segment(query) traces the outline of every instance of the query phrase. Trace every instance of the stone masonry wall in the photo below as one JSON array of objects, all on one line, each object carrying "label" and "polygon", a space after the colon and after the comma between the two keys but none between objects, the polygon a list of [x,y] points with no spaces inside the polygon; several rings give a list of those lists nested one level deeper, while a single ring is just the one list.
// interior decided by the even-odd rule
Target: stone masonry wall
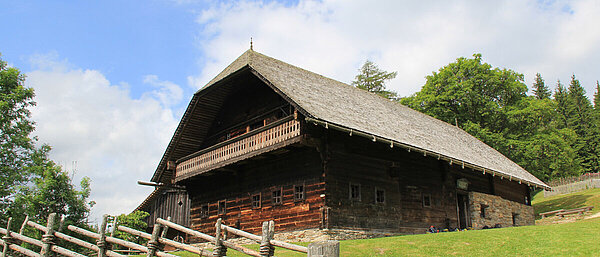
[{"label": "stone masonry wall", "polygon": [[502,227],[520,226],[527,225],[535,225],[534,211],[533,208],[534,207],[504,199],[499,196],[475,192],[470,192],[469,197],[470,204],[469,211],[471,222],[471,227],[475,229],[480,229],[486,226],[491,228],[496,226],[498,224]]}]

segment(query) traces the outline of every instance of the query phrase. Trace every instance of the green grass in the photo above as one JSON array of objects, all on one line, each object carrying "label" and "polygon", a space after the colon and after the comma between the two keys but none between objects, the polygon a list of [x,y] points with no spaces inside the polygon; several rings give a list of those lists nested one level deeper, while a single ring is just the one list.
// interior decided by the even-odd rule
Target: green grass
[{"label": "green grass", "polygon": [[541,213],[561,209],[570,209],[588,206],[594,206],[594,209],[589,213],[596,213],[600,211],[600,188],[596,189],[590,189],[574,193],[562,195],[557,195],[545,198],[543,195],[543,192],[539,192],[533,196],[532,204],[534,207],[536,218],[541,218],[537,215]]},{"label": "green grass", "polygon": [[[600,237],[600,217],[571,223],[536,226],[530,226],[507,228],[433,234],[411,235],[372,239],[341,241],[341,256],[600,256],[600,245],[598,241]],[[304,254],[278,249],[275,252],[277,256],[285,257],[290,256],[307,256]],[[230,249],[227,256],[246,256]],[[178,253],[179,256],[196,256],[188,253]],[[251,245],[247,247],[257,250],[258,245]]]},{"label": "green grass", "polygon": [[[341,241],[341,256],[600,256],[600,218],[593,218],[570,223],[507,228],[433,234],[411,235],[372,239]],[[542,193],[535,194],[532,202],[536,213],[559,209],[569,209],[586,206],[596,206],[594,212],[600,211],[600,189],[594,189],[581,192],[544,198]],[[305,256],[307,255],[277,248],[275,252],[277,256],[283,257],[292,256]],[[227,256],[246,256],[230,249]],[[179,251],[177,255],[186,257],[195,255]],[[250,249],[258,250],[258,245],[248,245]]]}]

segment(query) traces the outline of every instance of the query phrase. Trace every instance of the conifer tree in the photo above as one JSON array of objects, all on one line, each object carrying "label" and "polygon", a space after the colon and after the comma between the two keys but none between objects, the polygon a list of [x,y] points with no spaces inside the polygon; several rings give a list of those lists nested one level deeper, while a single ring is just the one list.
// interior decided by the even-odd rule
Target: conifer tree
[{"label": "conifer tree", "polygon": [[556,103],[556,110],[558,117],[559,128],[566,128],[569,126],[567,125],[568,113],[567,109],[568,103],[568,97],[567,90],[562,83],[558,79],[557,83],[557,87],[554,95],[554,99]]},{"label": "conifer tree", "polygon": [[391,100],[398,100],[398,96],[396,92],[392,91],[386,89],[385,84],[386,81],[395,78],[398,72],[388,72],[380,69],[371,61],[367,60],[363,65],[360,70],[359,74],[355,76],[355,80],[351,84],[356,87],[374,93]]},{"label": "conifer tree", "polygon": [[549,99],[551,95],[551,93],[548,87],[546,86],[544,81],[540,73],[537,73],[536,76],[535,81],[533,84],[533,92],[537,99]]},{"label": "conifer tree", "polygon": [[596,91],[594,95],[594,108],[596,111],[600,111],[600,105],[599,107],[600,101],[600,84],[598,80],[597,82]]}]

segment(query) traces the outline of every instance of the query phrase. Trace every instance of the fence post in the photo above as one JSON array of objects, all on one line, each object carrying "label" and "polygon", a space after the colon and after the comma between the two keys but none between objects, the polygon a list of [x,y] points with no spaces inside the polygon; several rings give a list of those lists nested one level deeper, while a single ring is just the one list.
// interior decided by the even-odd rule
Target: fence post
[{"label": "fence post", "polygon": [[20,228],[19,233],[19,234],[24,235],[24,233],[28,220],[29,222],[29,217],[27,214],[26,216],[23,223]]},{"label": "fence post", "polygon": [[100,227],[98,228],[99,238],[97,241],[97,245],[99,249],[98,252],[98,257],[106,257],[106,253],[108,246],[107,247],[106,236],[106,229],[109,215],[105,214],[104,216],[103,214],[103,219]]},{"label": "fence post", "polygon": [[332,240],[329,240],[325,241],[315,242],[308,245],[308,257],[338,257],[340,256],[339,249],[339,241]]},{"label": "fence post", "polygon": [[51,249],[51,248],[54,243],[54,232],[55,232],[54,228],[56,221],[56,213],[50,213],[48,217],[47,225],[47,229],[46,233],[42,236],[42,246],[40,254],[43,257],[49,257],[54,255]]},{"label": "fence post", "polygon": [[273,238],[274,234],[274,221],[264,221],[262,227],[262,237],[260,245],[260,249],[259,251],[261,256],[266,257],[270,257],[274,255],[274,248],[271,244],[270,242]]},{"label": "fence post", "polygon": [[216,226],[215,244],[215,248],[213,252],[213,256],[217,257],[221,257],[226,256],[227,247],[222,243],[222,239],[221,235],[222,227],[221,229],[222,220],[220,217],[217,221]]},{"label": "fence post", "polygon": [[7,224],[7,229],[6,227],[7,232],[5,236],[2,237],[5,243],[3,249],[3,251],[1,255],[2,257],[6,257],[9,256],[9,244],[13,243],[12,241],[12,237],[10,236],[11,232],[10,228],[11,226],[12,221],[12,217],[9,217]]},{"label": "fence post", "polygon": [[147,244],[148,250],[147,257],[154,257],[158,248],[159,248],[159,241],[158,239],[160,235],[161,224],[155,223],[153,227],[153,231],[150,239]]}]

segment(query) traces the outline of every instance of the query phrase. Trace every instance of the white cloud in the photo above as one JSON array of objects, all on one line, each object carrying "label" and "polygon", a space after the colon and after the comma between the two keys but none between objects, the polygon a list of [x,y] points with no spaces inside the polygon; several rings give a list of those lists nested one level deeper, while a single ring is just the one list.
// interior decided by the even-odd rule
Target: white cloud
[{"label": "white cloud", "polygon": [[70,170],[72,161],[77,161],[76,180],[86,175],[92,179],[92,194],[90,198],[98,203],[93,209],[92,218],[96,219],[105,213],[113,214],[128,213],[141,203],[152,189],[136,185],[136,180],[147,180],[154,171],[177,124],[178,120],[170,109],[171,105],[181,100],[182,92],[180,87],[168,81],[161,81],[157,76],[149,75],[144,78],[144,82],[153,88],[138,99],[131,99],[127,84],[113,85],[100,71],[67,68],[64,61],[54,61],[57,56],[42,56],[33,63],[42,63],[41,69],[27,73],[27,86],[35,88],[37,107],[33,109],[33,118],[37,123],[36,133],[41,142],[50,144],[53,148],[51,158],[61,163],[67,163],[66,168]]},{"label": "white cloud", "polygon": [[249,38],[253,37],[255,50],[307,69],[349,83],[365,59],[369,58],[388,71],[398,71],[398,77],[388,85],[404,96],[417,92],[425,81],[425,76],[462,56],[470,57],[475,53],[482,53],[485,61],[496,67],[509,68],[524,74],[528,85],[533,80],[535,73],[540,72],[552,87],[558,78],[567,83],[571,75],[575,73],[591,96],[595,82],[599,78],[600,32],[595,26],[600,23],[600,2],[591,0],[575,1],[439,1],[434,3],[426,1],[346,1],[332,0],[314,1],[308,0],[289,6],[274,2],[269,3],[244,1],[216,4],[202,11],[196,20],[202,28],[198,46],[204,53],[201,73],[189,80],[191,85],[197,88],[205,84],[235,58],[249,47]]}]

